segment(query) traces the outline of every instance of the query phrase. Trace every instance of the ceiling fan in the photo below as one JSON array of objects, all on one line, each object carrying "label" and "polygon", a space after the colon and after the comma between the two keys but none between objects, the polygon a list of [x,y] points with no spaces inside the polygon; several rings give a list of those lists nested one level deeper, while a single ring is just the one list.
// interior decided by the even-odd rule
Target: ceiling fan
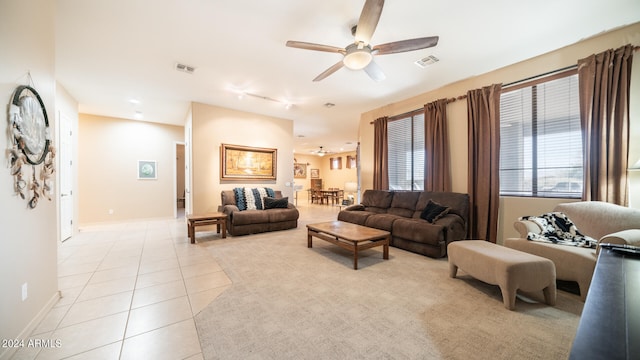
[{"label": "ceiling fan", "polygon": [[331,154],[333,152],[326,150],[325,151],[322,145],[321,147],[320,145],[319,150],[312,151],[310,152],[319,156],[323,156],[327,154]]},{"label": "ceiling fan", "polygon": [[327,52],[339,53],[343,55],[343,59],[326,70],[316,77],[313,81],[319,81],[329,76],[344,66],[352,70],[363,70],[375,81],[381,81],[385,79],[384,73],[374,60],[374,55],[382,55],[406,52],[432,47],[437,45],[439,37],[435,36],[418,38],[399,41],[378,45],[372,47],[370,42],[379,20],[385,0],[366,0],[358,22],[351,30],[355,38],[354,43],[348,45],[344,48],[298,41],[287,41],[286,46],[303,49]]}]

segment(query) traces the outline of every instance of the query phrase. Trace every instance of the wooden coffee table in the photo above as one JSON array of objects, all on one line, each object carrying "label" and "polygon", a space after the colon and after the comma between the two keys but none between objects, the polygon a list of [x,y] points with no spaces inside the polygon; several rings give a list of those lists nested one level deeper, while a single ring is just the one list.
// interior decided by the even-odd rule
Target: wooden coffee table
[{"label": "wooden coffee table", "polygon": [[191,240],[191,244],[195,244],[195,229],[197,226],[212,225],[217,225],[217,233],[222,232],[222,238],[226,238],[226,221],[227,215],[221,212],[215,212],[211,213],[199,215],[195,215],[191,214],[187,216],[188,224],[188,236]]},{"label": "wooden coffee table", "polygon": [[341,221],[331,221],[320,223],[307,225],[308,231],[308,248],[312,248],[312,237],[316,237],[336,245],[353,252],[353,257],[354,269],[357,270],[358,253],[359,251],[379,246],[383,246],[383,259],[387,260],[389,256],[390,232]]}]

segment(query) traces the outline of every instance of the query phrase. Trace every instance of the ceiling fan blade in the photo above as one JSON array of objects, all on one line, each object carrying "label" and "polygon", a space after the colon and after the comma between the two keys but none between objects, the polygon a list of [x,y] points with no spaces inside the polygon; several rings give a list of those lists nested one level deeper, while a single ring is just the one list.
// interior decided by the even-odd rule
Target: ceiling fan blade
[{"label": "ceiling fan blade", "polygon": [[379,82],[385,79],[386,77],[380,66],[374,61],[371,61],[368,66],[364,68],[364,71],[375,81]]},{"label": "ceiling fan blade", "polygon": [[372,48],[372,52],[373,52],[377,55],[381,55],[405,52],[417,50],[432,47],[437,45],[439,38],[438,36],[433,36],[431,37],[426,37],[399,41],[378,45]]},{"label": "ceiling fan blade", "polygon": [[355,35],[355,39],[356,43],[362,42],[366,45],[369,44],[377,26],[384,4],[384,0],[367,0],[365,3],[358,22]]},{"label": "ceiling fan blade", "polygon": [[346,49],[333,46],[297,41],[287,41],[286,46],[291,47],[310,50],[329,52],[336,53],[342,53],[342,54],[346,53]]},{"label": "ceiling fan blade", "polygon": [[313,79],[314,83],[322,80],[335,72],[343,67],[344,65],[343,61],[342,60],[332,66]]}]

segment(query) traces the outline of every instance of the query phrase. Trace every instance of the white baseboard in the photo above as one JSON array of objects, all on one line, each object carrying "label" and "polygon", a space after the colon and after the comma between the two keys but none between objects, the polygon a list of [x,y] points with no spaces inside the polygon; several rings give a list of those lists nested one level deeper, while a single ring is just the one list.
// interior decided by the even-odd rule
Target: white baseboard
[{"label": "white baseboard", "polygon": [[[59,300],[61,297],[61,292],[58,290],[39,312],[15,338],[16,339],[24,339],[26,340]],[[0,360],[8,360],[20,349],[15,347],[4,349],[0,355]]]}]

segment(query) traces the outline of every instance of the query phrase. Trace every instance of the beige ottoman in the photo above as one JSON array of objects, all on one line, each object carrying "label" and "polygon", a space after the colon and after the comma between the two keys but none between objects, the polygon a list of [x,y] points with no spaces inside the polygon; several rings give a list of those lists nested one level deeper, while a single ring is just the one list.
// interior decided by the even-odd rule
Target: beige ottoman
[{"label": "beige ottoman", "polygon": [[553,306],[556,301],[556,275],[554,263],[548,259],[498,245],[482,240],[454,241],[448,245],[448,258],[450,270],[450,277],[455,278],[458,267],[467,273],[477,279],[487,283],[500,286],[505,307],[511,310],[515,308],[516,291],[520,290],[531,292],[542,290],[546,303]]}]

